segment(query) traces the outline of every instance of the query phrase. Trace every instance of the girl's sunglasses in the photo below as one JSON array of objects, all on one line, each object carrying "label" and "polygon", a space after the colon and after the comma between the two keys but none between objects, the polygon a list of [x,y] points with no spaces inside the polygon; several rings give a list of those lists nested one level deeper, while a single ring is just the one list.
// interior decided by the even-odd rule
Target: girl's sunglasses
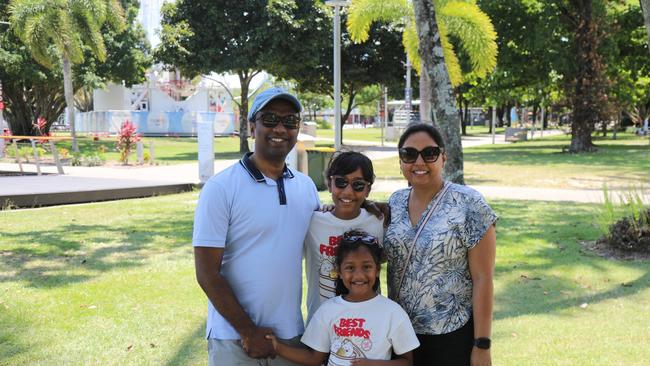
[{"label": "girl's sunglasses", "polygon": [[343,240],[354,242],[359,241],[365,244],[370,245],[378,245],[378,241],[376,237],[372,235],[367,234],[363,235],[360,234],[355,232],[347,232],[343,234]]},{"label": "girl's sunglasses", "polygon": [[427,163],[431,163],[436,162],[443,151],[442,147],[435,146],[428,146],[421,150],[420,151],[414,148],[410,147],[400,148],[398,151],[400,160],[404,163],[408,164],[413,163],[417,160],[419,154],[423,159]]},{"label": "girl's sunglasses", "polygon": [[346,178],[342,177],[330,177],[333,178],[335,187],[339,188],[340,189],[344,189],[350,184],[355,192],[363,192],[366,187],[366,186],[370,185],[369,183],[362,180],[355,180],[351,182],[349,182]]},{"label": "girl's sunglasses", "polygon": [[258,118],[261,122],[263,126],[270,128],[275,128],[280,122],[287,129],[298,129],[300,124],[301,120],[300,116],[296,115],[289,115],[281,117],[273,113],[264,113],[266,114],[261,114]]}]

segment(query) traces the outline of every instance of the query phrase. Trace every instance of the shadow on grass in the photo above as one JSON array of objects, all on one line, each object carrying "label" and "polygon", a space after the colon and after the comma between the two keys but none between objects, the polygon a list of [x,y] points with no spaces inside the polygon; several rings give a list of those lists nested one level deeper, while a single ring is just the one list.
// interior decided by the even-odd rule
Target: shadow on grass
[{"label": "shadow on grass", "polygon": [[30,327],[25,320],[17,316],[14,311],[1,308],[0,315],[0,365],[9,365],[9,360],[14,357],[28,351],[29,346],[23,343],[19,340]]},{"label": "shadow on grass", "polygon": [[[495,203],[495,209],[502,217],[497,225],[499,250],[509,253],[506,257],[497,257],[496,277],[508,282],[496,295],[497,310],[494,314],[495,320],[531,314],[543,314],[576,307],[583,303],[591,304],[634,295],[650,287],[650,267],[647,261],[614,262],[616,266],[633,269],[643,274],[628,282],[615,283],[606,274],[613,263],[582,249],[579,242],[585,240],[595,240],[600,235],[593,224],[595,212],[594,207],[584,206],[574,206],[568,207],[564,204],[550,204],[527,202]],[[585,276],[569,274],[562,276],[563,269],[585,267]],[[521,257],[511,254],[516,251],[522,251]],[[595,287],[604,287],[609,289],[602,291],[597,291]],[[540,205],[548,206],[541,211]]]},{"label": "shadow on grass", "polygon": [[[207,346],[205,338],[206,327],[204,322],[201,323],[178,347],[173,357],[168,360],[164,365],[171,366],[178,366],[190,364],[193,359],[207,359]],[[201,342],[204,347],[202,349],[203,352],[197,353],[197,342]]]},{"label": "shadow on grass", "polygon": [[[42,288],[51,288],[86,281],[100,275],[107,270],[141,266],[150,255],[187,245],[187,241],[192,235],[192,218],[171,218],[160,220],[130,219],[119,227],[108,225],[89,225],[69,224],[57,226],[46,230],[35,230],[16,233],[2,233],[2,239],[9,243],[23,243],[17,248],[0,251],[6,275],[0,275],[0,282],[8,282],[23,281],[27,287]],[[164,242],[164,248],[159,244]]]}]

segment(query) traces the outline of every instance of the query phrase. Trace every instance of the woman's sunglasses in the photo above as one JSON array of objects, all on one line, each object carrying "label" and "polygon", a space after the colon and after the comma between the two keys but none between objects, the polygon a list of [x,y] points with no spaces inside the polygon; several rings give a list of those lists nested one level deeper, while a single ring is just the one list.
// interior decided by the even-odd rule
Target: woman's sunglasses
[{"label": "woman's sunglasses", "polygon": [[366,187],[370,185],[371,184],[367,182],[362,180],[355,180],[351,182],[349,182],[346,178],[342,177],[332,177],[334,182],[334,186],[340,189],[345,189],[349,184],[351,185],[353,190],[357,192],[363,192]]},{"label": "woman's sunglasses", "polygon": [[298,129],[300,124],[301,120],[300,116],[296,115],[289,115],[281,117],[273,113],[263,113],[258,118],[261,122],[263,126],[270,128],[275,128],[280,122],[287,129]]},{"label": "woman's sunglasses", "polygon": [[411,147],[400,148],[398,151],[400,160],[404,163],[414,163],[417,159],[419,154],[423,159],[426,163],[432,163],[437,161],[439,157],[443,152],[443,148],[436,146],[428,146],[421,150],[416,149]]},{"label": "woman's sunglasses", "polygon": [[353,232],[351,233],[347,232],[343,234],[343,240],[349,241],[350,242],[354,242],[359,241],[365,244],[370,245],[378,245],[378,241],[376,237],[372,235],[367,234],[363,235]]}]

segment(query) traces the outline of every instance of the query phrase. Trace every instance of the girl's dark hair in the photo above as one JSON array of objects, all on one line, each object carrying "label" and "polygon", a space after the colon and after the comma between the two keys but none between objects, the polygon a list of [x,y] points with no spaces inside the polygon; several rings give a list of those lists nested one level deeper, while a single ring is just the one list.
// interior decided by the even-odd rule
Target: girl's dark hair
[{"label": "girl's dark hair", "polygon": [[375,178],[373,166],[371,161],[368,157],[361,153],[352,151],[346,151],[333,155],[328,165],[326,172],[326,176],[328,179],[328,186],[329,184],[329,177],[338,175],[339,176],[343,176],[351,173],[360,168],[363,176],[364,180],[371,184],[373,183]]},{"label": "girl's dark hair", "polygon": [[[383,249],[378,243],[375,238],[374,244],[369,243],[367,238],[373,238],[375,237],[362,230],[351,230],[344,233],[341,241],[336,251],[336,257],[335,262],[338,273],[339,272],[336,284],[335,292],[337,296],[350,293],[344,285],[340,273],[340,268],[344,259],[349,253],[354,252],[363,247],[367,248],[373,258],[379,272],[379,270],[382,262],[385,262]],[[378,275],[372,290],[377,291],[380,286],[380,280]]]},{"label": "girl's dark hair", "polygon": [[420,132],[424,132],[428,134],[436,143],[439,147],[444,148],[445,144],[442,135],[438,129],[430,125],[423,123],[411,123],[406,129],[401,136],[398,142],[398,149],[402,148],[407,138],[416,133]]}]

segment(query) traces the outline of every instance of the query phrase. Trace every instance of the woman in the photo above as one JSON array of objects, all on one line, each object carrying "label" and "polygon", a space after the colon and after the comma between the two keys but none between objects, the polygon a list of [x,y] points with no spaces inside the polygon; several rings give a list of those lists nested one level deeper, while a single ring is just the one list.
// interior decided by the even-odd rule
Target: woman
[{"label": "woman", "polygon": [[421,345],[414,353],[414,365],[491,365],[490,340],[493,297],[493,273],[495,258],[496,237],[494,225],[498,218],[479,193],[468,187],[445,181],[442,174],[446,158],[442,136],[433,126],[417,123],[407,128],[398,143],[401,170],[411,187],[394,192],[389,200],[391,219],[385,235],[384,245],[388,258],[388,283],[389,297],[399,303],[409,315]]}]

